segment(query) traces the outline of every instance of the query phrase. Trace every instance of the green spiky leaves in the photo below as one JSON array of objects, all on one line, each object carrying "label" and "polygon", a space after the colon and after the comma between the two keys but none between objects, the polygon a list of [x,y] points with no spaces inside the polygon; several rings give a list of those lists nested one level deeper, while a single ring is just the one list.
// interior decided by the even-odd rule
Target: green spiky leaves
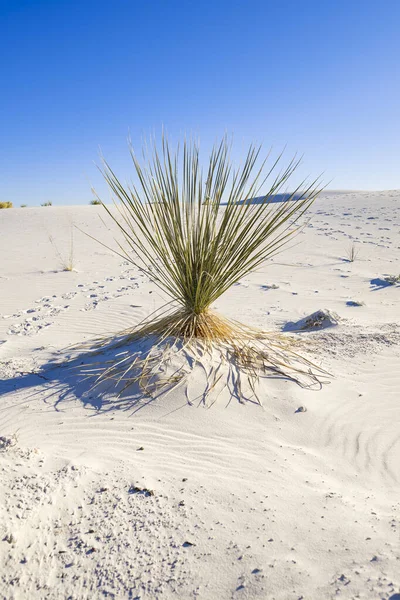
[{"label": "green spiky leaves", "polygon": [[206,375],[206,384],[202,395],[203,401],[220,386],[242,401],[257,396],[256,385],[259,377],[284,376],[302,385],[320,386],[321,369],[292,350],[293,340],[280,334],[262,331],[225,318],[212,310],[211,305],[235,283],[259,267],[282,248],[299,228],[299,220],[320,192],[317,180],[307,185],[304,181],[289,194],[278,194],[288,186],[299,163],[295,158],[285,168],[281,168],[282,154],[269,166],[268,159],[260,160],[261,148],[250,146],[242,167],[234,170],[230,158],[230,147],[225,137],[212,151],[208,159],[202,164],[198,145],[185,142],[181,151],[173,152],[164,137],[160,149],[153,143],[142,164],[130,147],[137,182],[125,187],[105,160],[102,172],[114,196],[115,208],[104,207],[122,235],[116,253],[143,271],[169,298],[169,302],[141,322],[110,338],[96,341],[96,349],[118,353],[105,364],[99,364],[87,370],[87,376],[96,377],[95,386],[110,380],[123,391],[136,385],[146,394],[159,393],[185,383],[189,399],[189,380],[198,366]]},{"label": "green spiky leaves", "polygon": [[[280,155],[268,168],[267,159],[260,161],[260,148],[250,147],[242,167],[234,171],[229,156],[230,145],[225,137],[213,150],[205,166],[205,177],[201,166],[199,147],[194,143],[184,143],[182,151],[172,152],[167,141],[164,137],[160,149],[154,144],[144,166],[140,163],[131,146],[131,154],[138,184],[124,187],[108,164],[104,161],[104,176],[117,202],[117,212],[106,209],[124,236],[125,243],[120,245],[120,253],[128,260],[145,271],[154,283],[188,311],[197,315],[204,311],[238,280],[255,269],[280,250],[296,230],[295,224],[319,193],[318,180],[307,186],[304,182],[298,186],[283,201],[275,202],[276,196],[287,184],[300,162],[294,158],[284,170],[280,168],[282,159]],[[254,204],[252,200],[266,187],[264,193]]]}]

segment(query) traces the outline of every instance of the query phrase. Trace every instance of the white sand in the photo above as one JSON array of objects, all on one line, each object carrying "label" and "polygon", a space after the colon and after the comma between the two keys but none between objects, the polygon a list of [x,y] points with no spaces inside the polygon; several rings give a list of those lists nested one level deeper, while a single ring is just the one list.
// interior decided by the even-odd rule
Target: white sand
[{"label": "white sand", "polygon": [[[260,386],[263,406],[218,400],[211,409],[188,405],[181,391],[155,402],[118,401],[84,393],[88,386],[66,377],[65,369],[48,368],[48,362],[59,349],[101,333],[116,331],[133,324],[163,302],[157,290],[144,276],[78,231],[74,237],[77,272],[62,272],[48,236],[53,235],[61,253],[68,253],[71,222],[109,244],[113,234],[100,222],[101,206],[0,210],[0,435],[11,441],[0,453],[0,597],[5,599],[164,598],[373,599],[400,599],[400,285],[384,286],[384,276],[400,274],[400,191],[386,192],[328,192],[314,204],[311,222],[293,246],[256,274],[235,285],[215,306],[222,313],[262,328],[279,330],[322,308],[340,316],[339,326],[297,335],[315,342],[312,358],[335,376],[321,391],[309,391],[283,380],[265,379]],[[353,264],[343,260],[352,241],[358,242],[359,256]]]}]

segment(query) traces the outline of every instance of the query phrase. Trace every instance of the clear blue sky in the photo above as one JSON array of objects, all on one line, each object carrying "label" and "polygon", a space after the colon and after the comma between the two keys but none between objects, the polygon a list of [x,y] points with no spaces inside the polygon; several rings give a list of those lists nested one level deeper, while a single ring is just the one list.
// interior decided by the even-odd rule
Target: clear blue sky
[{"label": "clear blue sky", "polygon": [[93,162],[97,160],[99,147],[123,178],[130,173],[126,141],[129,130],[135,147],[142,137],[166,127],[173,141],[186,132],[196,133],[205,147],[226,131],[233,134],[237,151],[253,140],[278,149],[287,144],[288,155],[298,150],[304,156],[304,173],[318,174],[325,170],[325,179],[333,179],[330,188],[377,189],[400,188],[400,0],[274,0],[221,0],[193,2],[189,0],[95,0],[24,0],[0,0],[0,200],[35,205],[51,200],[56,204],[87,204],[91,198],[90,183],[104,190]]}]

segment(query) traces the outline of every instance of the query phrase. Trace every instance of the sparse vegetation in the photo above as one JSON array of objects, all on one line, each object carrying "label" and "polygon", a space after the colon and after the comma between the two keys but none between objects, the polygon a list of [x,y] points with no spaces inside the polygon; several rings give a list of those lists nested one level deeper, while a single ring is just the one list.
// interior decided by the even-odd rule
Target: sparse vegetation
[{"label": "sparse vegetation", "polygon": [[20,207],[23,208],[27,207],[27,204],[21,204]]},{"label": "sparse vegetation", "polygon": [[347,256],[346,258],[348,262],[353,262],[357,259],[359,252],[358,248],[356,246],[354,242],[348,249],[347,252]]},{"label": "sparse vegetation", "polygon": [[0,209],[4,209],[11,208],[13,207],[13,203],[11,202],[0,202]]},{"label": "sparse vegetation", "polygon": [[43,207],[53,206],[52,205],[52,201],[47,201],[49,202],[45,202],[40,205]]},{"label": "sparse vegetation", "polygon": [[393,285],[400,284],[400,274],[398,275],[389,275],[384,277],[384,280],[387,282],[391,285]]},{"label": "sparse vegetation", "polygon": [[100,205],[102,204],[101,200],[97,199],[94,199],[90,201],[90,205]]},{"label": "sparse vegetation", "polygon": [[13,435],[9,437],[5,436],[0,436],[0,451],[6,451],[16,445],[18,442],[17,434],[15,432]]},{"label": "sparse vegetation", "polygon": [[[225,137],[212,151],[203,181],[198,145],[184,143],[183,156],[171,152],[167,141],[163,138],[161,151],[153,144],[151,156],[142,167],[131,147],[131,154],[139,185],[125,189],[105,160],[103,174],[116,200],[116,212],[104,207],[119,229],[125,241],[115,252],[143,271],[171,300],[136,327],[129,328],[114,338],[98,341],[99,347],[128,346],[147,339],[147,350],[127,350],[107,367],[86,371],[97,375],[97,382],[109,379],[124,383],[124,389],[137,382],[146,393],[168,389],[188,379],[188,364],[203,366],[207,381],[204,392],[204,400],[222,378],[221,368],[224,364],[228,370],[224,385],[242,401],[256,395],[255,385],[260,375],[283,375],[300,384],[305,377],[308,384],[321,384],[310,363],[292,351],[290,341],[281,334],[267,333],[228,319],[216,313],[210,306],[235,283],[254,270],[279,251],[298,229],[298,221],[320,192],[319,181],[303,182],[282,202],[270,202],[271,197],[287,184],[299,164],[297,158],[280,170],[281,156],[266,170],[266,160],[259,161],[260,148],[250,146],[243,167],[233,171],[229,156],[230,147]],[[251,203],[270,176],[272,181],[265,196],[256,203]],[[180,359],[183,363],[167,376],[168,364]]]},{"label": "sparse vegetation", "polygon": [[49,235],[49,240],[53,247],[58,258],[63,271],[69,271],[69,272],[73,271],[75,266],[74,253],[73,225],[71,225],[70,242],[69,249],[66,255],[60,252],[55,240],[53,236]]}]

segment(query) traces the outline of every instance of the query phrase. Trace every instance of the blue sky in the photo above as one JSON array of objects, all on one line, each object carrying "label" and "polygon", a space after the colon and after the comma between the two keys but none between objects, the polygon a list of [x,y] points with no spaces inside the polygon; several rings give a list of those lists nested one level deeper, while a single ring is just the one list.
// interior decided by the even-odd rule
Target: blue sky
[{"label": "blue sky", "polygon": [[141,137],[159,133],[164,124],[173,142],[189,132],[199,137],[205,150],[226,131],[234,136],[236,159],[252,140],[281,150],[286,144],[288,157],[296,151],[305,155],[301,175],[324,173],[332,188],[373,189],[400,189],[400,1],[245,0],[184,1],[86,0],[0,1],[0,200],[35,205],[51,200],[55,204],[86,204],[91,200],[90,184],[94,184],[104,195],[104,187],[94,164],[98,159],[98,147],[124,180],[130,172],[126,139],[129,131],[135,147],[141,144]]}]

